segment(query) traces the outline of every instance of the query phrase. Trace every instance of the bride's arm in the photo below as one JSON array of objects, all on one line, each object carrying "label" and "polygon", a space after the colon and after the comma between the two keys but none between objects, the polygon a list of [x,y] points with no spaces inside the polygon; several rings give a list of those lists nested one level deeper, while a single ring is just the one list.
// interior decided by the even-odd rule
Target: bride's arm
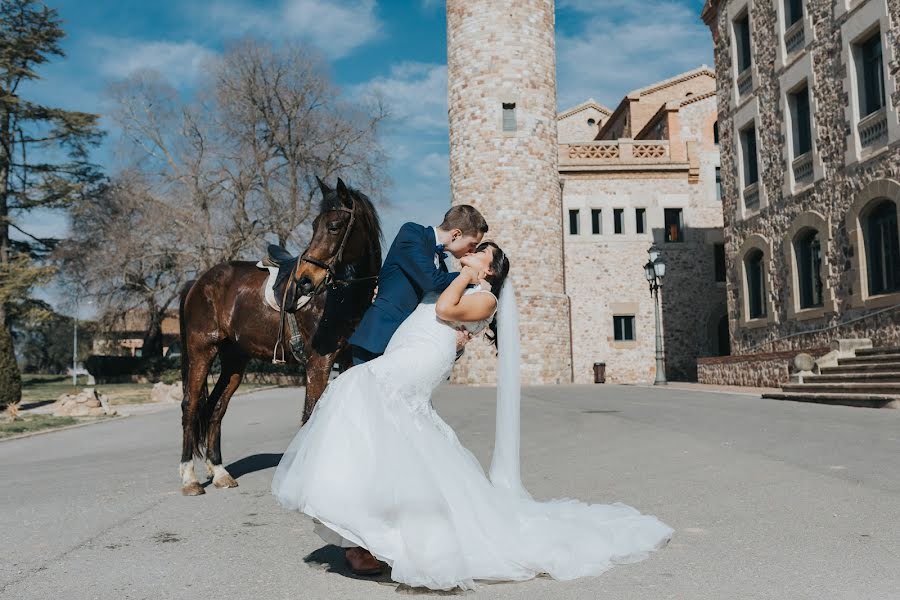
[{"label": "bride's arm", "polygon": [[472,322],[484,320],[493,314],[496,303],[493,295],[484,293],[464,295],[467,285],[479,282],[479,275],[475,270],[465,266],[460,274],[445,290],[438,299],[435,308],[437,316],[443,320],[452,321]]}]

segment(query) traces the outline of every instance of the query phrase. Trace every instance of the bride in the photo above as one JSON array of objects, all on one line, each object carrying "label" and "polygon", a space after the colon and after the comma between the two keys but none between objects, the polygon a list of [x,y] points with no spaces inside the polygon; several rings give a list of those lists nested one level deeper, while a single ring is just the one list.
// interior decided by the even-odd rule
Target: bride
[{"label": "bride", "polygon": [[[271,490],[280,503],[317,519],[316,530],[325,541],[345,547],[361,546],[391,566],[394,581],[434,589],[473,588],[475,580],[496,581],[527,580],[543,572],[558,580],[601,574],[614,564],[638,561],[666,543],[674,531],[658,520],[624,504],[590,505],[570,499],[535,502],[522,487],[519,475],[519,360],[518,319],[514,292],[507,278],[510,263],[498,245],[487,241],[461,260],[462,272],[440,296],[429,294],[395,333],[382,356],[345,372],[330,384],[306,425],[296,434],[276,470]],[[475,335],[490,327],[499,352],[497,434],[489,479],[478,462],[431,406],[431,394],[449,375],[455,360],[456,332],[462,328]]]}]

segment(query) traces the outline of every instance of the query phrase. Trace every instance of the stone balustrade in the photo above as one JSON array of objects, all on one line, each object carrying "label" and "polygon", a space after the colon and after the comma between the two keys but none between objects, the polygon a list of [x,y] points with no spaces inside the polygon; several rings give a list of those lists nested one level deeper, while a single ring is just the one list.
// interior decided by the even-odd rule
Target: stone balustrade
[{"label": "stone balustrade", "polygon": [[805,31],[803,18],[801,18],[792,25],[785,31],[784,38],[785,48],[788,54],[792,54],[805,46]]},{"label": "stone balustrade", "polygon": [[618,139],[620,140],[599,141],[580,143],[560,144],[559,155],[560,167],[636,165],[646,165],[672,163],[668,140],[646,140]]},{"label": "stone balustrade", "polygon": [[868,148],[872,146],[883,144],[887,140],[888,130],[887,115],[885,109],[883,108],[859,120],[858,128],[860,143],[863,148]]},{"label": "stone balustrade", "polygon": [[792,167],[795,181],[797,184],[806,183],[812,180],[813,174],[813,159],[812,152],[807,152],[797,158],[792,163]]}]

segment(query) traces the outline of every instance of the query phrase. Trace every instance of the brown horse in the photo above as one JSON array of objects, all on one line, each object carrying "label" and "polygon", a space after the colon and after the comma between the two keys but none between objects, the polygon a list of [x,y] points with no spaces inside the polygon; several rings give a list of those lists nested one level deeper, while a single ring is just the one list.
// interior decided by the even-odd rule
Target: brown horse
[{"label": "brown horse", "polygon": [[[291,337],[289,320],[294,319],[302,341],[307,381],[302,422],[306,422],[325,388],[334,363],[346,368],[349,356],[347,342],[371,302],[381,263],[381,232],[378,215],[368,197],[339,180],[335,190],[318,181],[323,194],[321,211],[314,221],[311,242],[290,273],[287,285],[310,298],[307,303],[284,319],[264,301],[264,293],[268,272],[247,261],[233,261],[214,266],[187,287],[181,299],[182,376],[185,394],[182,406],[183,448],[180,469],[183,495],[199,495],[205,493],[194,472],[193,457],[205,456],[209,475],[216,487],[236,487],[237,482],[222,465],[221,444],[221,424],[230,399],[240,384],[248,361],[254,357],[272,360],[276,342]],[[212,361],[218,356],[222,372],[210,394],[206,385]],[[280,352],[288,362],[297,362],[290,352]],[[284,294],[280,300],[291,305]]]}]

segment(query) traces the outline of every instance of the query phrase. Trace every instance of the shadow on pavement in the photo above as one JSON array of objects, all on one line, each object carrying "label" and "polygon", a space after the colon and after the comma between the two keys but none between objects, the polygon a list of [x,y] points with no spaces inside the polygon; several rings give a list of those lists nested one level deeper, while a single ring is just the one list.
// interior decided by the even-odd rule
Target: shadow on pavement
[{"label": "shadow on pavement", "polygon": [[226,466],[227,470],[231,476],[237,479],[244,475],[272,468],[278,465],[283,455],[280,453],[265,453],[252,455],[242,458]]}]

